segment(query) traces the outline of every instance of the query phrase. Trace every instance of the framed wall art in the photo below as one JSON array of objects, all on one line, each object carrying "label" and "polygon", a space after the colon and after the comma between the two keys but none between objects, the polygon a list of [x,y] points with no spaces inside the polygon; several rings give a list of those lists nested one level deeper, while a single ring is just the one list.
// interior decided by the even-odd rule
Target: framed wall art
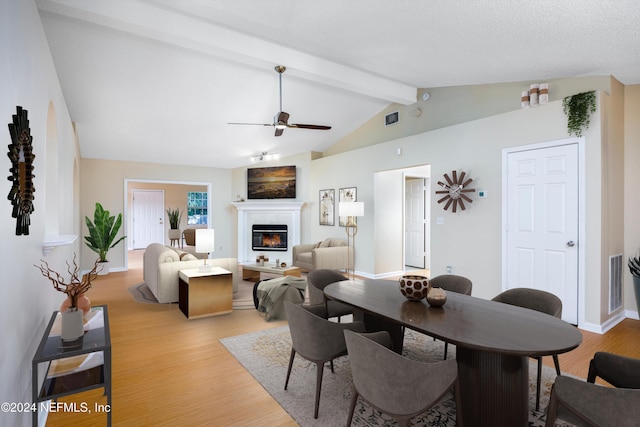
[{"label": "framed wall art", "polygon": [[32,149],[32,141],[27,110],[17,105],[17,113],[12,116],[13,121],[8,125],[12,143],[8,147],[9,150],[7,154],[11,162],[10,175],[8,179],[12,184],[8,197],[12,205],[12,217],[16,219],[16,235],[29,235],[30,216],[34,209],[34,195],[35,189],[33,183],[33,172],[34,168],[33,163],[35,156]]},{"label": "framed wall art", "polygon": [[326,189],[324,190],[320,190],[319,195],[319,224],[321,225],[334,226],[335,210],[335,189]]},{"label": "framed wall art", "polygon": [[[357,201],[357,191],[356,187],[349,187],[345,188],[339,188],[339,202],[353,202]],[[339,226],[343,227],[346,226],[347,221],[347,217],[341,216],[339,218]]]}]

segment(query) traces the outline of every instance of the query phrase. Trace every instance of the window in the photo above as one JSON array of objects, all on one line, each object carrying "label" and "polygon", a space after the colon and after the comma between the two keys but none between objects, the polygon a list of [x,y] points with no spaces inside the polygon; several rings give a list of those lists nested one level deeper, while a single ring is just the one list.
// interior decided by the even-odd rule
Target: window
[{"label": "window", "polygon": [[207,192],[187,192],[187,207],[188,223],[189,225],[202,224],[208,224],[208,196]]}]

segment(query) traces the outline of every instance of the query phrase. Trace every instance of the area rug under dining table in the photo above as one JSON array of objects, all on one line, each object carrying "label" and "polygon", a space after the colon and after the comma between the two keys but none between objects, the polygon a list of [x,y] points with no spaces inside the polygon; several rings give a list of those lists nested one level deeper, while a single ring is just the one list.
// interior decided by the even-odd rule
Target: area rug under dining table
[{"label": "area rug under dining table", "polygon": [[[352,393],[351,375],[348,358],[343,356],[334,361],[334,374],[326,367],[324,371],[318,420],[313,418],[316,370],[315,365],[296,355],[288,390],[283,390],[291,348],[290,332],[287,326],[274,328],[219,340],[228,350],[293,418],[301,427],[345,425]],[[531,358],[529,369],[530,374],[529,387],[529,427],[544,427],[545,414],[544,410],[548,404],[550,390],[556,375],[554,369],[543,365],[542,376],[540,411],[535,411],[535,401],[537,362]],[[407,329],[405,336],[403,355],[418,360],[433,362],[442,360],[445,343]],[[450,394],[429,411],[411,420],[413,426],[456,426],[454,397]],[[381,413],[359,399],[354,416],[352,426],[392,426],[397,424],[393,419]],[[455,357],[455,346],[449,346],[449,358]],[[569,424],[557,422],[555,426],[569,426]]]}]

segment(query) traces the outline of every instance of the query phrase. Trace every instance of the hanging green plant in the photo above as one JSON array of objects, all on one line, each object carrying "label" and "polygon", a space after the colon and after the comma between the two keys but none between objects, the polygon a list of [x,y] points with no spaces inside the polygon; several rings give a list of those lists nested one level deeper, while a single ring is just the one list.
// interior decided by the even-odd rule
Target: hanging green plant
[{"label": "hanging green plant", "polygon": [[567,125],[569,134],[573,134],[578,137],[582,136],[583,131],[589,128],[590,120],[590,114],[596,111],[596,100],[595,91],[588,91],[563,98],[563,108],[568,120]]}]

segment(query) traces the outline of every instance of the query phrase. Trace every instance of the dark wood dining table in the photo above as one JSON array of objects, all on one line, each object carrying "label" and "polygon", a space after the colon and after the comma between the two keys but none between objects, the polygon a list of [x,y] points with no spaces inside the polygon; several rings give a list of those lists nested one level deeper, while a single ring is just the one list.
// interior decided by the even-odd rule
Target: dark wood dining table
[{"label": "dark wood dining table", "polygon": [[408,328],[456,345],[456,355],[460,385],[462,415],[465,426],[510,427],[527,426],[529,410],[529,368],[528,357],[560,354],[576,348],[582,341],[582,336],[576,327],[555,317],[532,310],[465,295],[448,292],[445,305],[441,307],[432,307],[424,300],[416,302],[407,300],[399,291],[398,282],[390,280],[358,279],[337,282],[327,286],[324,291],[327,297],[360,308],[365,313],[365,320],[374,330],[387,329],[391,331],[393,344],[396,348],[401,347],[404,328]]}]

